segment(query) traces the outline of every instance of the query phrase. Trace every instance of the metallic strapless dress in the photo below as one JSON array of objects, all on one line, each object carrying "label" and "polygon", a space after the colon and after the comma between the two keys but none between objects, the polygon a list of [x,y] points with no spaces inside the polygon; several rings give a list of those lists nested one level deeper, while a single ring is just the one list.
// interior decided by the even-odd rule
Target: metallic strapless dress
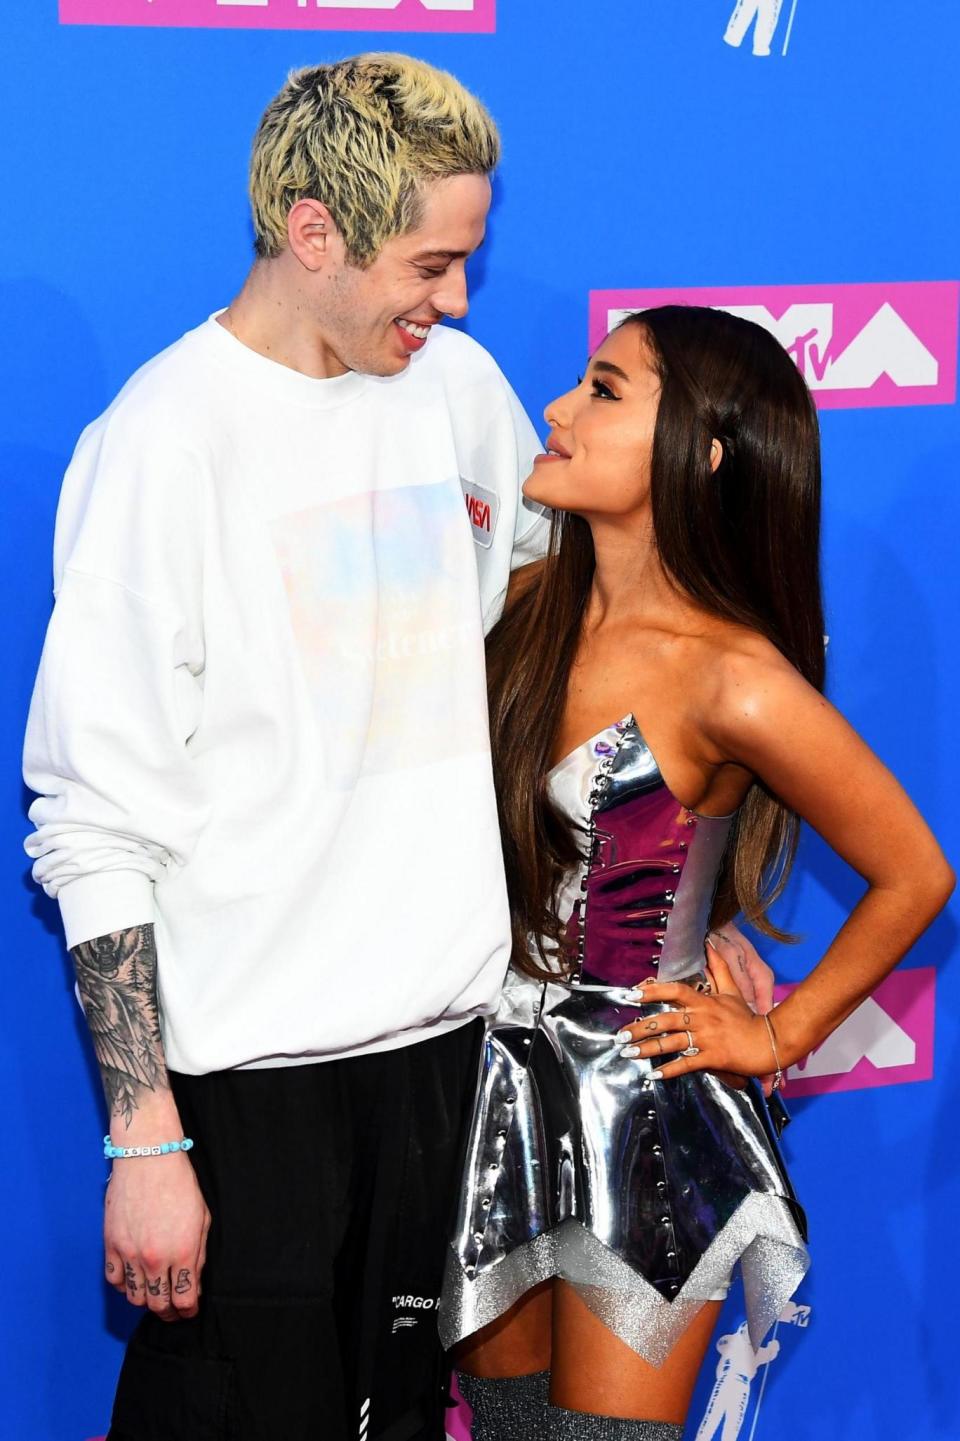
[{"label": "metallic strapless dress", "polygon": [[709,913],[732,818],[699,817],[676,802],[632,716],[579,747],[550,773],[553,798],[585,835],[584,862],[565,887],[560,906],[579,955],[571,980],[543,983],[511,970],[496,1014],[488,1022],[456,1226],[447,1264],[440,1315],[441,1340],[449,1347],[501,1316],[530,1288],[553,1276],[563,1277],[606,1325],[641,1356],[658,1366],[702,1305],[722,1291],[738,1261],[743,1278],[751,1342],[757,1347],[809,1267],[804,1221],[780,1156],[776,1129],[758,1083],[740,1089],[705,1071],[659,1082],[650,1078],[655,1062],[623,1059],[614,1035],[622,1026],[667,1008],[631,1001],[631,988],[647,979],[702,983]]}]

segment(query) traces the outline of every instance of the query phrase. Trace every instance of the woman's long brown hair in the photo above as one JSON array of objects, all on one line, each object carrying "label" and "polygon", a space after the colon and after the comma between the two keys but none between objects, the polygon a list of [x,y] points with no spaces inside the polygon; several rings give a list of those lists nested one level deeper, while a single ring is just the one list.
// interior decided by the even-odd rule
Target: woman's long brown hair
[{"label": "woman's long brown hair", "polygon": [[[661,390],[651,457],[651,503],[655,541],[661,562],[678,587],[710,614],[746,626],[765,637],[820,691],[824,682],[824,630],[819,567],[820,455],[816,411],[804,381],[781,345],[762,327],[719,310],[671,305],[635,313],[624,321],[648,347],[660,376]],[[549,799],[547,781],[595,567],[588,522],[576,514],[555,512],[543,574],[514,600],[488,638],[487,657],[492,746],[512,918],[514,964],[535,976],[569,964],[557,911],[558,887],[583,856],[574,830]],[[799,818],[759,782],[753,783],[738,814],[717,886],[713,920],[720,925],[741,911],[752,925],[775,939],[792,939],[769,920],[767,910],[784,888],[796,852]],[[710,465],[712,438],[721,440],[724,456],[715,472]]]}]

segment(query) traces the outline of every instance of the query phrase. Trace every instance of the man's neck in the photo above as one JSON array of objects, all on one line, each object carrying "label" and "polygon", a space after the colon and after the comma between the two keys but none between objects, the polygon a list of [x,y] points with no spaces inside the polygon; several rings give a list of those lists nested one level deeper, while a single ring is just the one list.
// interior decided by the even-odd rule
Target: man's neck
[{"label": "man's neck", "polygon": [[255,261],[241,290],[224,312],[217,317],[219,323],[244,345],[276,363],[315,379],[329,379],[346,374],[346,369],[319,333],[309,302],[291,266],[291,257],[285,253],[275,259]]}]

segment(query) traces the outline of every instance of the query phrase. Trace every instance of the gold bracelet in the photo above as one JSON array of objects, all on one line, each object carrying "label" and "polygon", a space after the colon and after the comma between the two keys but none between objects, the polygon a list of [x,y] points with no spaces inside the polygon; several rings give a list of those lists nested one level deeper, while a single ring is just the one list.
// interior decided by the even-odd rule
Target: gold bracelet
[{"label": "gold bracelet", "polygon": [[777,1048],[774,1030],[768,1014],[764,1014],[763,1019],[766,1025],[775,1063],[775,1075],[772,1090],[776,1091],[782,1089],[784,1082],[784,1077]]}]

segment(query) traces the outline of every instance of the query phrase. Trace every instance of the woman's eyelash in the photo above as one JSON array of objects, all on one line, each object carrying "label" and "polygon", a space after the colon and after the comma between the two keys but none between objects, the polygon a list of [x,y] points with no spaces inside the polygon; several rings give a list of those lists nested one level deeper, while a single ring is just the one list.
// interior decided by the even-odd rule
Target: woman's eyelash
[{"label": "woman's eyelash", "polygon": [[[614,400],[619,399],[608,386],[595,377],[591,382],[593,390],[593,394],[599,398]],[[578,387],[583,383],[584,375],[578,375],[577,383]]]}]

